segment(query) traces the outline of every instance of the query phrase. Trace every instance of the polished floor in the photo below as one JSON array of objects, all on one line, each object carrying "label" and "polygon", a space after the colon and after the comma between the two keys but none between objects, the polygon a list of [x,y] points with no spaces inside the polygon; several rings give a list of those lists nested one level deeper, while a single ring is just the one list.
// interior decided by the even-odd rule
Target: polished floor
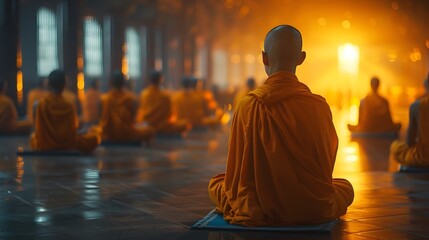
[{"label": "polished floor", "polygon": [[275,239],[429,239],[429,173],[397,173],[397,165],[389,157],[389,139],[372,139],[360,140],[350,139],[344,125],[347,120],[342,111],[334,112],[340,143],[334,176],[348,178],[355,187],[356,197],[348,212],[330,234],[314,234],[302,233],[296,234],[189,230],[190,226],[214,208],[207,195],[207,184],[210,176],[224,171],[227,150],[228,130],[191,132],[185,139],[159,137],[151,147],[121,146],[98,147],[91,156],[31,156],[17,157],[15,153],[18,147],[28,148],[28,140],[26,136],[0,137],[0,239]]}]

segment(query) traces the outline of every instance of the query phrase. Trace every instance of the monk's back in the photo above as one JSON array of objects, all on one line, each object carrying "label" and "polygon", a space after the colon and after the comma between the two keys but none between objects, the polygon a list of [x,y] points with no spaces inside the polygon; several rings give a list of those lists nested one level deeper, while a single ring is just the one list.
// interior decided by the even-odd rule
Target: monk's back
[{"label": "monk's back", "polygon": [[372,94],[367,95],[363,100],[362,103],[363,104],[362,109],[361,124],[363,129],[370,132],[375,131],[386,131],[386,128],[390,128],[393,124],[390,114],[389,107],[387,100],[377,94]]},{"label": "monk's back", "polygon": [[422,99],[420,103],[419,121],[419,133],[418,137],[417,146],[418,155],[423,159],[429,159],[429,96],[426,96],[426,97]]},{"label": "monk's back", "polygon": [[202,96],[193,91],[182,91],[177,93],[175,97],[173,102],[176,114],[179,120],[189,120],[193,124],[197,124],[197,125],[201,123],[204,117],[204,100]]},{"label": "monk's back", "polygon": [[161,125],[169,120],[171,116],[171,103],[170,99],[168,95],[157,88],[153,86],[149,86],[141,93],[140,98],[140,103],[139,112],[140,110],[139,116],[137,120],[138,122],[145,121],[152,126],[156,126]]},{"label": "monk's back", "polygon": [[0,131],[7,130],[15,125],[17,118],[17,114],[13,102],[10,98],[5,95],[0,94]]}]

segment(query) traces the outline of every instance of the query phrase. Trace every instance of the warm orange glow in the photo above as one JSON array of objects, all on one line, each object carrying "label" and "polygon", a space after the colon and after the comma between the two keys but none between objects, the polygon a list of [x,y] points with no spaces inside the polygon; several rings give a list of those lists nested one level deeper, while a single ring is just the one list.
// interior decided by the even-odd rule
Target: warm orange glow
[{"label": "warm orange glow", "polygon": [[418,48],[414,48],[412,53],[410,55],[410,59],[412,62],[416,62],[421,60],[421,53],[419,49]]},{"label": "warm orange glow", "polygon": [[122,68],[121,70],[124,75],[128,75],[129,69],[128,62],[128,58],[124,55],[122,58]]},{"label": "warm orange glow", "polygon": [[395,62],[397,58],[397,54],[396,51],[392,50],[390,50],[388,54],[388,61],[391,62]]},{"label": "warm orange glow", "polygon": [[223,125],[227,125],[231,119],[231,114],[227,112],[225,114],[224,112],[221,118],[221,124]]},{"label": "warm orange glow", "polygon": [[327,24],[327,20],[323,17],[319,17],[317,21],[320,26],[326,26]]},{"label": "warm orange glow", "polygon": [[17,73],[16,83],[17,99],[19,104],[22,104],[23,100],[23,75],[22,71],[19,70]]},{"label": "warm orange glow", "polygon": [[251,64],[255,62],[255,56],[251,54],[247,54],[245,57],[245,59],[246,63]]},{"label": "warm orange glow", "polygon": [[20,49],[19,48],[17,55],[17,60],[16,64],[18,69],[22,67],[22,53]]},{"label": "warm orange glow", "polygon": [[263,59],[262,54],[259,54],[257,58],[258,63],[263,64]]},{"label": "warm orange glow", "polygon": [[353,75],[357,75],[358,74],[359,62],[359,47],[355,45],[348,43],[338,47],[338,55],[339,67],[340,71],[344,73],[348,73]]},{"label": "warm orange glow", "polygon": [[24,172],[24,162],[22,157],[17,157],[16,164],[16,180],[18,183],[22,183],[22,180]]},{"label": "warm orange glow", "polygon": [[78,93],[78,97],[80,101],[83,101],[84,97],[84,90],[85,84],[84,73],[82,72],[78,72],[77,77],[77,83]]},{"label": "warm orange glow", "polygon": [[232,0],[226,0],[225,3],[225,7],[229,9],[233,8],[234,6],[234,1]]},{"label": "warm orange glow", "polygon": [[234,64],[239,64],[241,62],[241,58],[240,55],[236,54],[232,54],[234,55],[231,55],[231,62]]},{"label": "warm orange glow", "polygon": [[250,8],[247,6],[242,6],[240,9],[240,13],[242,16],[246,16],[250,11]]},{"label": "warm orange glow", "polygon": [[429,40],[426,40],[426,46],[429,50]]},{"label": "warm orange glow", "polygon": [[399,6],[397,2],[392,2],[391,7],[393,8],[391,9],[398,10],[399,8]]},{"label": "warm orange glow", "polygon": [[360,102],[358,98],[357,99],[356,97],[352,99],[352,102],[349,109],[349,117],[348,122],[353,125],[357,125],[358,124],[359,112],[359,106]]},{"label": "warm orange glow", "polygon": [[342,23],[342,27],[346,29],[350,29],[351,27],[351,22],[348,20],[344,20]]},{"label": "warm orange glow", "polygon": [[77,66],[79,70],[82,70],[84,66],[84,62],[83,58],[81,54],[79,54],[77,58]]}]

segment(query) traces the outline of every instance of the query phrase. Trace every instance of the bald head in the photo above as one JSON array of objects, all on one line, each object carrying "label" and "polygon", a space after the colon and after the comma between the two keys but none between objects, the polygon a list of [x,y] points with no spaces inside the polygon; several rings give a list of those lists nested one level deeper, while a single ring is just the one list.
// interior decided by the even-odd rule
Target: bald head
[{"label": "bald head", "polygon": [[302,37],[300,32],[295,28],[289,25],[280,25],[270,30],[267,35],[264,42],[264,46],[263,59],[267,74],[270,75],[278,71],[287,71],[295,73],[296,67],[304,61],[305,57],[305,52],[302,51]]}]

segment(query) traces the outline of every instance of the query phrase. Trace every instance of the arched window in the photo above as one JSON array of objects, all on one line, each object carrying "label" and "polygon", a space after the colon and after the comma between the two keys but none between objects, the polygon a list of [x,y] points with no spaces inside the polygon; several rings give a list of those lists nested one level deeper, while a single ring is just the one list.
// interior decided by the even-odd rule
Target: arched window
[{"label": "arched window", "polygon": [[44,7],[39,9],[37,16],[37,27],[38,31],[37,40],[37,70],[39,76],[48,76],[51,71],[58,68],[58,60],[57,37],[57,32],[56,17],[54,12]]},{"label": "arched window", "polygon": [[140,41],[138,33],[135,28],[127,28],[125,37],[126,39],[126,45],[127,47],[125,52],[125,56],[128,61],[128,74],[130,78],[140,78],[141,74],[141,58]]},{"label": "arched window", "polygon": [[93,77],[101,77],[103,72],[102,43],[102,31],[99,22],[95,19],[91,17],[87,17],[84,21],[84,71],[86,76]]}]

